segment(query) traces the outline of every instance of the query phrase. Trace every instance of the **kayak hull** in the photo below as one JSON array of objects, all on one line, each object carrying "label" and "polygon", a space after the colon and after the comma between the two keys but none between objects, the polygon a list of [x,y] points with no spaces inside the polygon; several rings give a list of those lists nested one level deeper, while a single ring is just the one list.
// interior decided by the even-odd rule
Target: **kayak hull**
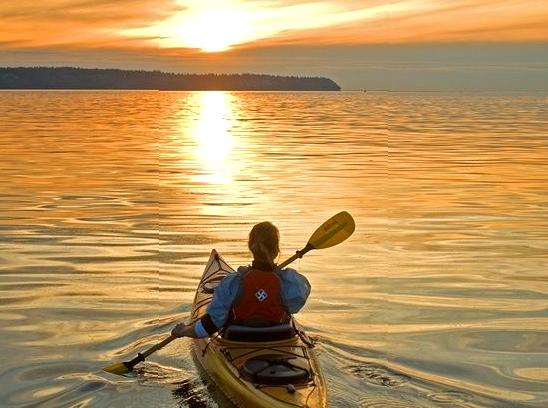
[{"label": "kayak hull", "polygon": [[[325,380],[320,370],[319,362],[313,350],[313,346],[297,323],[293,321],[293,327],[299,334],[277,341],[255,342],[230,340],[216,334],[213,338],[192,339],[192,354],[198,364],[234,404],[241,408],[261,408],[290,407],[322,408],[327,406],[326,389]],[[258,383],[242,374],[244,366],[250,359],[260,359],[266,356],[270,358],[290,358],[293,365],[305,368],[309,375],[307,380],[293,384],[289,383],[267,384],[263,382]],[[214,288],[224,276],[235,271],[213,250],[195,295],[192,318],[197,319],[206,313],[207,307],[211,301]]]}]

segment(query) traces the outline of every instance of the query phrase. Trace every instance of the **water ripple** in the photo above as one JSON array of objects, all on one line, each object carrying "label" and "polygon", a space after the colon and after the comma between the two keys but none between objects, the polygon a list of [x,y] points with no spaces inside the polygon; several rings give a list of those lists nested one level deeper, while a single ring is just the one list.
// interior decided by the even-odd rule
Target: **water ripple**
[{"label": "water ripple", "polygon": [[340,209],[352,213],[358,225],[352,238],[335,248],[312,252],[292,265],[304,273],[312,284],[312,294],[299,319],[318,341],[317,348],[329,385],[329,402],[332,407],[546,407],[548,298],[546,270],[548,263],[547,98],[542,95],[342,93],[41,92],[0,92],[0,172],[6,182],[0,184],[0,352],[5,357],[0,371],[0,401],[13,407],[230,406],[212,385],[203,383],[189,357],[187,340],[178,340],[154,354],[132,377],[115,377],[99,370],[108,363],[129,358],[165,337],[173,324],[187,317],[201,270],[213,246],[235,266],[248,264],[247,235],[252,224],[269,219],[281,228],[281,261],[302,247],[319,224]]}]

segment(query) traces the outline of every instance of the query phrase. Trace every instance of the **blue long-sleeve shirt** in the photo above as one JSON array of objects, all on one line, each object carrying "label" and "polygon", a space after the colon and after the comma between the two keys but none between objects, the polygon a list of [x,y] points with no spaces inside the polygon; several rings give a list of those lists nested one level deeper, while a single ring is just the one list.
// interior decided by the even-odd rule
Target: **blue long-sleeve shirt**
[{"label": "blue long-sleeve shirt", "polygon": [[[212,300],[207,311],[207,319],[218,329],[224,326],[228,319],[229,314],[240,288],[242,274],[247,271],[250,267],[239,267],[237,272],[228,275],[224,277],[215,289]],[[304,305],[310,293],[311,288],[307,279],[295,270],[291,268],[285,268],[278,272],[281,279],[281,298],[283,304],[290,314],[297,313]],[[194,330],[199,337],[208,337],[211,333],[212,329],[206,330],[203,323],[204,317],[196,323]]]}]

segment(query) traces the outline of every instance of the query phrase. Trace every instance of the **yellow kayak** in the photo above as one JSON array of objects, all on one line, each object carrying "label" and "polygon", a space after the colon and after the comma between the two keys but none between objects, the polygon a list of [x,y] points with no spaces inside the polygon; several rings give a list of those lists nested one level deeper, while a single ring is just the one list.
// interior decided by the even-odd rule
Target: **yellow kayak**
[{"label": "yellow kayak", "polygon": [[[261,328],[254,328],[243,326],[229,326],[211,338],[193,339],[192,353],[200,366],[225,394],[240,408],[255,408],[294,407],[319,408],[327,407],[326,384],[320,369],[318,360],[313,351],[313,344],[293,318],[290,324]],[[222,258],[216,250],[212,250],[210,257],[196,291],[193,305],[192,320],[196,319],[205,314],[215,288],[225,275],[235,272]]]}]

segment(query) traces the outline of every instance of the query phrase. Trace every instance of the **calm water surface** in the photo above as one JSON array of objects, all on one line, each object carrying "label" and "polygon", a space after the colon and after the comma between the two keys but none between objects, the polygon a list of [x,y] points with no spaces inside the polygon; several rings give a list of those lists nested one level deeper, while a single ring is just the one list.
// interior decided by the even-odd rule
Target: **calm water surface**
[{"label": "calm water surface", "polygon": [[248,263],[245,238],[252,224],[267,219],[281,227],[283,259],[301,247],[319,224],[340,210],[350,211],[357,223],[356,233],[341,246],[311,253],[294,265],[310,279],[314,290],[299,319],[319,343],[317,348],[329,385],[331,407],[548,407],[548,98],[542,95],[302,93],[24,92],[0,92],[0,405],[10,407],[229,407],[216,389],[201,379],[189,355],[187,339],[178,340],[149,358],[132,377],[119,377],[100,371],[107,363],[123,361],[162,339],[174,323],[188,317],[193,293],[211,248],[217,248],[233,266]]}]

